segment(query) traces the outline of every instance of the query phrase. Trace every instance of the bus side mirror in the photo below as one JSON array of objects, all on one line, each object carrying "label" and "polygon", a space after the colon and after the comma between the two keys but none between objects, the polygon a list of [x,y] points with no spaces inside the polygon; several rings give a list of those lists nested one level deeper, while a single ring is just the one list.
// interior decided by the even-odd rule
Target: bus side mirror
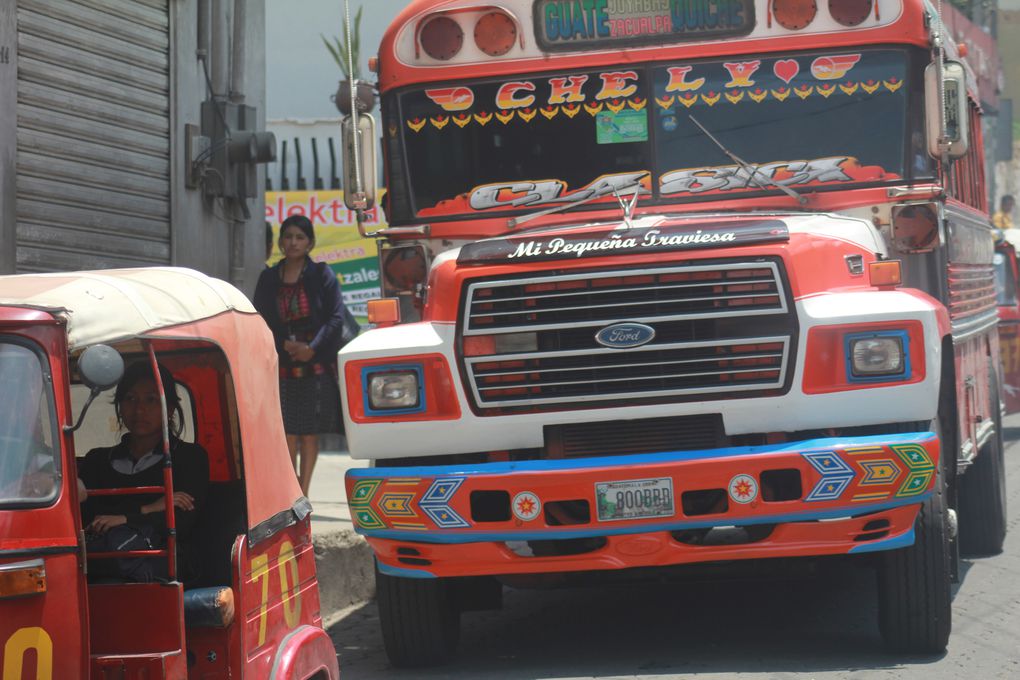
[{"label": "bus side mirror", "polygon": [[963,66],[960,62],[948,61],[941,68],[935,63],[929,65],[925,72],[925,111],[927,148],[930,155],[937,159],[942,159],[944,155],[950,159],[960,158],[966,154],[969,147],[969,112],[966,85],[966,74]]},{"label": "bus side mirror", "polygon": [[[370,114],[360,112],[344,117],[341,122],[342,157],[344,166],[344,203],[349,210],[368,210],[374,206],[377,192],[376,179],[376,145],[375,120]],[[361,191],[356,191],[359,184],[359,170]]]}]

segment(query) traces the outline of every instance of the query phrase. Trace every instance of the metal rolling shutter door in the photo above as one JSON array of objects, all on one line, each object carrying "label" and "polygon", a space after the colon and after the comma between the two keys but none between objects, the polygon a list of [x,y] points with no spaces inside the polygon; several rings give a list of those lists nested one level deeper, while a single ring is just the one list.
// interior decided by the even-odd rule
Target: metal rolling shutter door
[{"label": "metal rolling shutter door", "polygon": [[18,0],[17,203],[17,271],[52,271],[164,264],[170,263],[169,0]]}]

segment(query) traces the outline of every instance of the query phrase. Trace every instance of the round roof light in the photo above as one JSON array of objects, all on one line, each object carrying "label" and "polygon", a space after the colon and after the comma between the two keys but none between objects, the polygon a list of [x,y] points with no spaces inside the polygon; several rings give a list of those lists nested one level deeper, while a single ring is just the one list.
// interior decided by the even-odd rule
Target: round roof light
[{"label": "round roof light", "polygon": [[853,27],[862,23],[870,14],[872,10],[872,0],[828,0],[828,5],[830,14],[835,21],[844,26],[849,27]]},{"label": "round roof light", "polygon": [[799,30],[804,28],[813,21],[817,14],[817,5],[815,0],[772,0],[772,13],[777,23],[789,30]]},{"label": "round roof light", "polygon": [[445,61],[450,59],[459,53],[463,45],[464,37],[463,30],[455,20],[447,16],[439,16],[429,20],[422,28],[419,37],[421,46],[425,53],[434,59]]},{"label": "round roof light", "polygon": [[510,51],[517,40],[517,28],[513,19],[502,11],[492,11],[480,17],[476,23],[474,31],[474,39],[479,49],[487,55],[495,57],[504,55]]}]

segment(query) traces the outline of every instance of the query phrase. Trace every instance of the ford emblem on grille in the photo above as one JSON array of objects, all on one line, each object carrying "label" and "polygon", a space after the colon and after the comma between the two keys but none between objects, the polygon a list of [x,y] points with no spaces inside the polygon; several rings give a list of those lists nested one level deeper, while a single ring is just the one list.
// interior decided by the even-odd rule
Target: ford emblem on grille
[{"label": "ford emblem on grille", "polygon": [[617,349],[626,349],[641,346],[651,341],[655,336],[655,329],[647,325],[638,323],[629,322],[627,323],[619,323],[608,326],[598,331],[595,336],[595,340],[602,346]]}]

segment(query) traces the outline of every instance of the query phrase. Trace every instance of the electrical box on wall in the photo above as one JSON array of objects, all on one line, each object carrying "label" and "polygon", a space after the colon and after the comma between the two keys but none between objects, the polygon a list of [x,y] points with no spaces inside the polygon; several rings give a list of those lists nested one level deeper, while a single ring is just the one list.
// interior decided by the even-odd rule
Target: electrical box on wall
[{"label": "electrical box on wall", "polygon": [[276,161],[276,141],[273,133],[255,130],[257,110],[253,107],[224,101],[208,100],[202,103],[200,134],[193,136],[187,145],[189,158],[189,185],[200,184],[207,196],[242,200],[260,195],[256,174],[256,165]]}]

